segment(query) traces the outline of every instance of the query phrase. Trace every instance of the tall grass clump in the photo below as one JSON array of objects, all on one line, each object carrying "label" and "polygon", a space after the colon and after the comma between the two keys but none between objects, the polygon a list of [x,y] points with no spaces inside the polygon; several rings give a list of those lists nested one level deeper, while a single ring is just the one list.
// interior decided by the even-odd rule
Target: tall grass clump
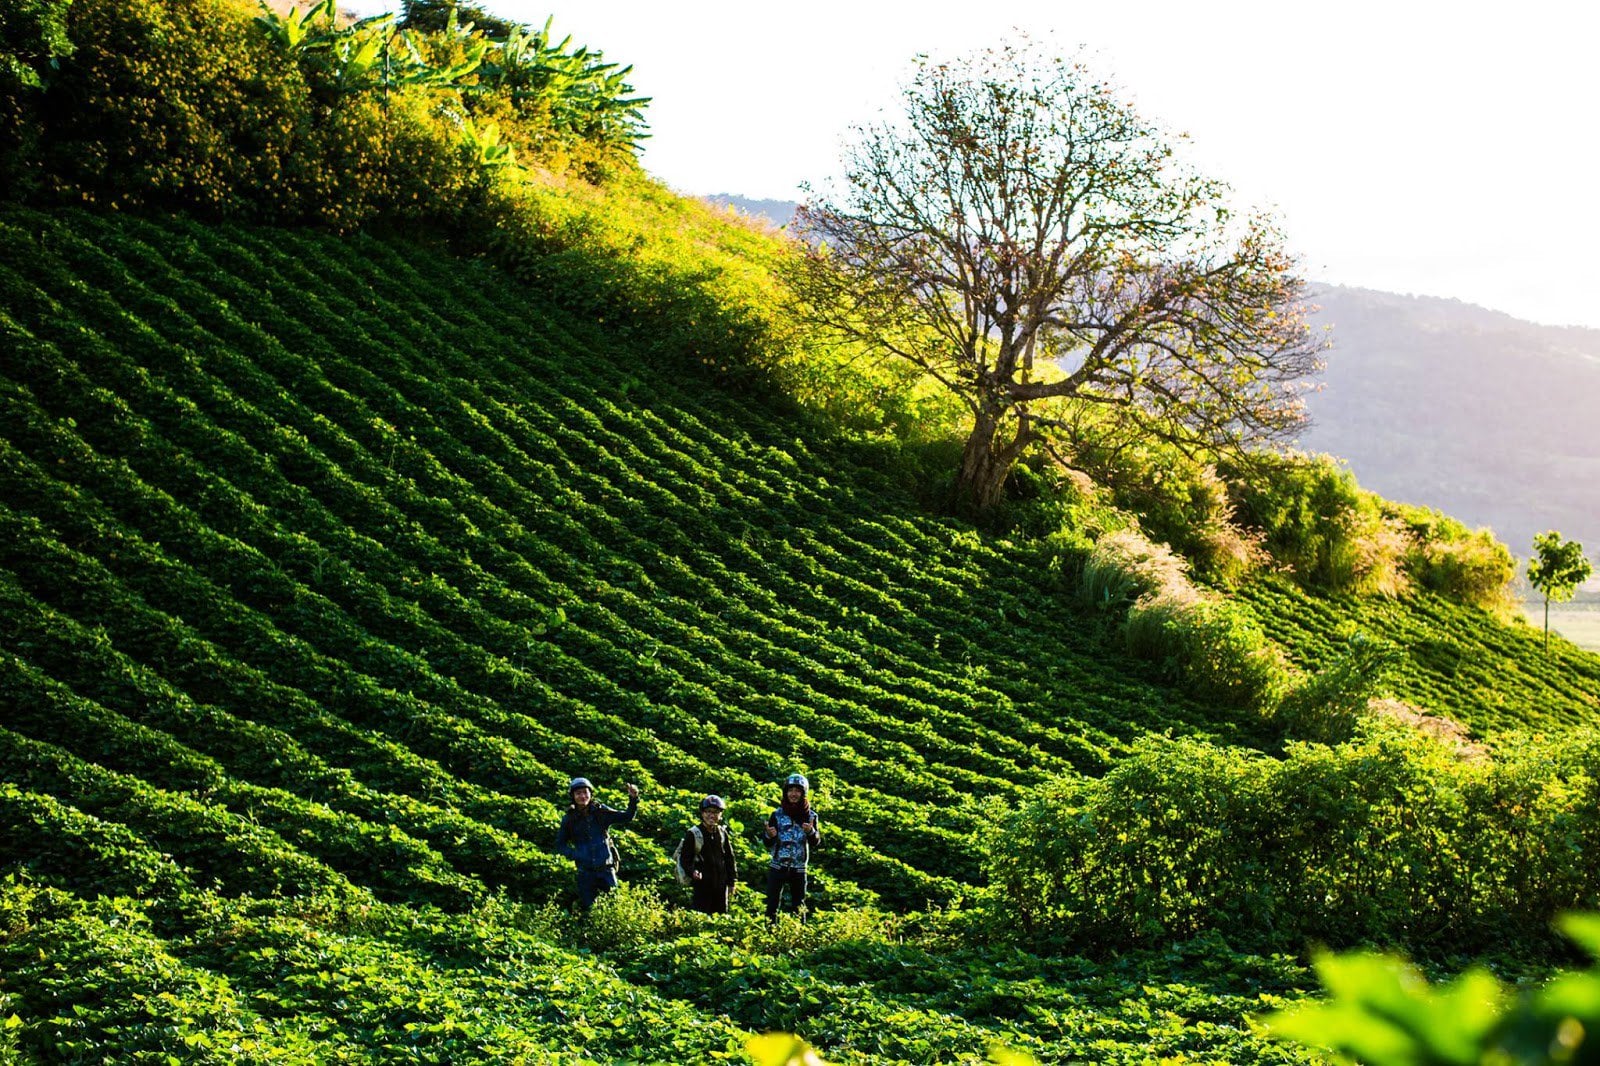
[{"label": "tall grass clump", "polygon": [[1199,595],[1188,580],[1188,563],[1167,545],[1152,542],[1136,530],[1125,529],[1108,533],[1098,539],[1083,565],[1079,596],[1086,604],[1103,608],[1129,608],[1142,599],[1189,599]]},{"label": "tall grass clump", "polygon": [[1159,664],[1166,674],[1201,696],[1232,706],[1265,708],[1271,705],[1285,686],[1288,674],[1285,660],[1247,611],[1214,593],[1197,588],[1188,578],[1188,562],[1168,546],[1154,543],[1131,529],[1102,536],[1084,561],[1078,596],[1086,602],[1107,609],[1127,611],[1121,628],[1127,648],[1134,655]]}]

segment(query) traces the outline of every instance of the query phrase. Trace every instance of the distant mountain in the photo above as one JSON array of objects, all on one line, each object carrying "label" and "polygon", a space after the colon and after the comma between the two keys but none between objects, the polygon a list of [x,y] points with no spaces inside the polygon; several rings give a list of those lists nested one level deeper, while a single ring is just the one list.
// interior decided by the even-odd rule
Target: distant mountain
[{"label": "distant mountain", "polygon": [[[1322,390],[1308,399],[1314,425],[1302,436],[1301,447],[1346,458],[1362,485],[1392,499],[1434,507],[1475,526],[1488,526],[1521,557],[1529,555],[1534,534],[1554,527],[1594,552],[1600,548],[1600,330],[1542,326],[1456,300],[1402,295],[1360,288],[1315,285],[1316,325],[1331,327],[1333,343]],[[716,193],[705,198],[786,225],[797,204]]]},{"label": "distant mountain", "polygon": [[1302,440],[1304,447],[1345,457],[1362,484],[1389,498],[1436,507],[1473,525],[1487,525],[1520,556],[1528,556],[1534,534],[1551,527],[1595,550],[1600,540],[1600,330],[1541,326],[1454,300],[1325,285],[1316,292],[1317,324],[1331,326],[1334,348],[1328,353],[1324,389],[1308,400],[1314,423]]},{"label": "distant mountain", "polygon": [[710,202],[737,209],[747,214],[764,217],[780,228],[790,222],[798,205],[794,201],[749,198],[738,194],[722,193],[714,193],[701,197]]}]

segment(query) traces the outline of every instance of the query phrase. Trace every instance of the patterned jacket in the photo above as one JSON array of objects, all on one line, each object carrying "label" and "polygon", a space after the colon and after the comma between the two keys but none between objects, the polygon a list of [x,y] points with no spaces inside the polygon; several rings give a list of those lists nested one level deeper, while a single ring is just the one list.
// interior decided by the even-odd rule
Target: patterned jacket
[{"label": "patterned jacket", "polygon": [[810,847],[820,844],[820,831],[817,817],[808,805],[802,821],[809,821],[811,827],[809,831],[802,829],[801,822],[791,818],[781,807],[774,811],[767,824],[777,829],[776,836],[765,841],[772,858],[769,864],[770,868],[805,870],[808,864]]}]

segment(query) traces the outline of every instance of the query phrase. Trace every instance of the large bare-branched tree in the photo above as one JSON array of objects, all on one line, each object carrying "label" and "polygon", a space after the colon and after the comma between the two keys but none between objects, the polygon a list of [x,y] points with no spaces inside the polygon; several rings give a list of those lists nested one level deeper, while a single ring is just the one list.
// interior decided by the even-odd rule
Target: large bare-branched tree
[{"label": "large bare-branched tree", "polygon": [[963,398],[974,419],[956,481],[958,504],[979,514],[1000,500],[1014,463],[1051,428],[1039,402],[1057,396],[1105,406],[1115,419],[1188,448],[1238,448],[1287,434],[1302,422],[1301,383],[1320,368],[1318,343],[1298,308],[1304,290],[1274,222],[1262,215],[1235,217],[1228,207],[1229,189],[1182,166],[1170,142],[1080,64],[1025,45],[986,52],[954,64],[922,60],[903,94],[905,110],[899,120],[858,128],[845,158],[843,180],[800,207],[796,228],[807,242],[792,279],[804,315],[825,333],[916,364]]}]

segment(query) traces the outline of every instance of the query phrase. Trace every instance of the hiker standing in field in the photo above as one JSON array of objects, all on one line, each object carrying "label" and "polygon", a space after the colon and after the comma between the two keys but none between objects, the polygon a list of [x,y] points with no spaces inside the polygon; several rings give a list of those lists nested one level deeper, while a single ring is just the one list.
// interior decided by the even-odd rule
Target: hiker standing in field
[{"label": "hiker standing in field", "polygon": [[637,813],[639,790],[636,784],[626,784],[629,802],[624,812],[593,800],[593,785],[587,778],[575,777],[569,784],[569,809],[562,821],[556,843],[557,852],[575,861],[579,904],[585,910],[589,909],[598,895],[616,887],[620,855],[609,837],[610,827],[632,821]]},{"label": "hiker standing in field", "polygon": [[720,823],[726,805],[720,796],[708,795],[701,801],[699,809],[700,824],[689,829],[680,845],[679,864],[688,877],[692,887],[691,908],[707,914],[728,913],[731,908],[731,898],[737,887],[735,856],[730,834]]},{"label": "hiker standing in field", "polygon": [[765,843],[771,855],[768,871],[766,907],[768,922],[775,921],[785,887],[789,892],[789,910],[800,913],[806,897],[809,848],[821,844],[818,820],[808,801],[809,781],[797,772],[785,779],[781,804],[768,819],[765,829]]}]

